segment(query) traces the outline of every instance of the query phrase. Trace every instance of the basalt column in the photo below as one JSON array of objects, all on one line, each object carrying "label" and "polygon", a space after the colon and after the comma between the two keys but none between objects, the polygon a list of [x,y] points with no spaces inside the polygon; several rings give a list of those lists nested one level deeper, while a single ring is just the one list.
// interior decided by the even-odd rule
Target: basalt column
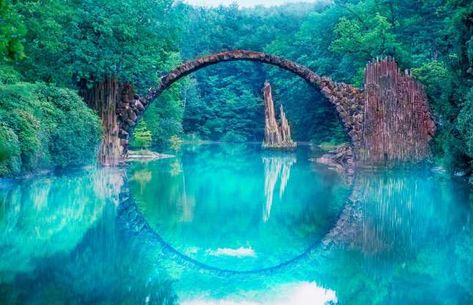
[{"label": "basalt column", "polygon": [[81,88],[80,93],[88,105],[96,111],[101,118],[103,129],[103,136],[98,155],[99,163],[105,166],[116,166],[121,163],[123,154],[123,145],[119,137],[119,119],[117,116],[117,108],[118,100],[121,98],[122,88],[116,80],[109,79],[96,84],[92,89],[88,89],[85,85],[81,83]]},{"label": "basalt column", "polygon": [[291,131],[288,120],[287,121],[286,115],[283,108],[283,105],[280,105],[280,112],[281,124],[280,129],[281,135],[281,139],[283,143],[288,143],[292,145],[290,146],[294,146],[295,144],[292,140],[291,135]]},{"label": "basalt column", "polygon": [[[269,64],[294,73],[322,92],[339,116],[349,138],[348,148],[337,151],[333,154],[337,159],[349,161],[344,163],[359,165],[371,165],[384,164],[389,161],[399,162],[421,160],[429,155],[428,143],[435,131],[435,125],[429,112],[427,99],[422,86],[415,81],[409,73],[400,73],[396,63],[391,58],[367,64],[364,89],[358,88],[348,84],[335,82],[329,78],[320,76],[306,67],[277,56],[246,50],[233,50],[204,56],[182,64],[161,78],[157,86],[150,88],[145,96],[134,95],[132,91],[112,80],[98,84],[92,91],[81,85],[81,93],[89,105],[97,110],[102,119],[105,131],[104,141],[101,147],[99,159],[103,165],[112,166],[122,163],[126,158],[129,137],[148,105],[165,90],[181,78],[205,67],[222,62],[235,61],[253,61]],[[265,105],[265,132],[264,147],[280,149],[296,147],[296,143],[291,138],[291,130],[283,109],[280,109],[280,123],[277,122],[269,82],[264,87]]]},{"label": "basalt column", "polygon": [[393,161],[418,161],[426,158],[429,154],[429,142],[435,132],[435,124],[431,116],[428,105],[428,101],[422,85],[415,80],[408,71],[401,73],[395,61],[390,58],[380,61],[367,64],[365,74],[365,85],[364,114],[362,139],[360,147],[355,147],[355,155],[358,163],[373,165]]},{"label": "basalt column", "polygon": [[294,148],[296,144],[291,137],[291,130],[287,119],[281,104],[280,111],[281,124],[278,124],[275,113],[274,104],[272,97],[271,87],[269,82],[265,82],[264,91],[265,120],[265,130],[263,146],[265,148],[281,149],[290,148]]},{"label": "basalt column", "polygon": [[98,155],[98,160],[102,166],[117,166],[125,163],[128,152],[128,145],[130,133],[132,129],[136,124],[139,118],[144,112],[147,101],[134,94],[133,87],[129,84],[121,84],[114,79],[109,79],[95,85],[92,89],[88,89],[84,82],[80,84],[80,94],[89,106],[95,110],[101,118],[103,129],[103,136]]}]

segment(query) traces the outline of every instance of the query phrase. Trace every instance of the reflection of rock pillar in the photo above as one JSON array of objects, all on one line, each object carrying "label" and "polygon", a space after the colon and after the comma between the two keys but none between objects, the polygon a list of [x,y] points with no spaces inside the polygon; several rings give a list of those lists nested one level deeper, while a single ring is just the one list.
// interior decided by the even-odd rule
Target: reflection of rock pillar
[{"label": "reflection of rock pillar", "polygon": [[271,158],[263,158],[263,161],[265,169],[265,194],[266,202],[263,208],[263,221],[265,222],[269,220],[273,199],[274,189],[278,179],[281,169],[282,163],[278,162]]},{"label": "reflection of rock pillar", "polygon": [[263,221],[266,222],[269,220],[270,215],[273,201],[274,191],[276,185],[279,179],[280,180],[279,191],[279,196],[281,199],[284,192],[288,182],[290,176],[290,172],[292,165],[296,162],[296,158],[293,156],[287,156],[283,157],[263,157],[262,160],[264,164],[265,174],[265,196],[266,200],[265,204],[263,208]]},{"label": "reflection of rock pillar", "polygon": [[[363,252],[372,254],[381,253],[392,255],[406,253],[411,250],[414,245],[412,232],[418,232],[424,230],[423,218],[428,219],[433,210],[426,209],[429,205],[429,198],[434,199],[433,195],[426,196],[426,194],[433,194],[437,191],[433,189],[434,185],[427,179],[408,173],[377,173],[373,174],[363,173],[356,177],[353,197],[359,202],[362,221],[361,231],[357,238],[354,242],[361,248]],[[414,202],[422,207],[422,214],[416,214],[413,210]],[[435,208],[434,204],[430,204],[431,209]]]},{"label": "reflection of rock pillar", "polygon": [[182,221],[189,222],[193,221],[194,212],[195,202],[194,198],[188,197],[186,189],[186,180],[185,173],[183,170],[181,174],[182,176],[182,185],[183,189],[182,200]]},{"label": "reflection of rock pillar", "polygon": [[175,201],[178,208],[182,211],[181,220],[185,222],[190,222],[193,218],[195,205],[195,201],[193,197],[188,196],[187,192],[185,172],[182,167],[181,161],[175,160],[171,165],[170,173],[173,177],[180,178],[181,183],[177,184],[180,191],[176,192],[178,195]]},{"label": "reflection of rock pillar", "polygon": [[119,196],[123,193],[128,193],[128,186],[126,182],[126,174],[123,169],[117,168],[119,169],[99,170],[94,177],[94,183],[93,187],[98,197],[102,199],[106,199],[111,200],[117,207],[120,203]]},{"label": "reflection of rock pillar", "polygon": [[295,157],[294,159],[290,159],[290,161],[288,162],[284,162],[282,167],[281,174],[281,178],[279,190],[279,198],[282,198],[283,195],[289,179],[290,177],[290,173],[292,165],[292,164],[296,162],[296,161]]}]

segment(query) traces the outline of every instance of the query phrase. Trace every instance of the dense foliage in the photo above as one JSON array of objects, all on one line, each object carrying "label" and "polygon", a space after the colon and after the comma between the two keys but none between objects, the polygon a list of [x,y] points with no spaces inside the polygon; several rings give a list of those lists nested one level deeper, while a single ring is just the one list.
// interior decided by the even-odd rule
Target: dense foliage
[{"label": "dense foliage", "polygon": [[[344,141],[344,134],[339,121],[331,107],[318,92],[294,75],[276,68],[262,65],[258,63],[235,62],[222,64],[199,71],[193,75],[193,81],[189,82],[185,96],[186,105],[184,117],[184,129],[186,133],[196,133],[204,139],[239,142],[244,141],[261,141],[263,134],[264,116],[262,88],[265,80],[269,80],[273,84],[274,98],[278,107],[281,102],[285,106],[296,140],[302,141],[306,140],[327,141],[333,140]],[[239,9],[237,6],[223,7],[212,9],[187,8],[184,12],[188,22],[181,41],[182,55],[190,59],[205,54],[231,49],[246,49],[258,51],[271,51],[269,47],[277,41],[292,39],[310,13],[321,9],[325,6],[321,4],[298,4],[272,8]]]},{"label": "dense foliage", "polygon": [[[183,134],[183,130],[182,125],[184,109],[184,102],[182,92],[185,84],[181,82],[167,90],[153,103],[149,107],[145,113],[142,121],[134,132],[134,138],[130,143],[133,148],[143,148],[147,147],[135,139],[146,137],[147,132],[151,134],[150,146],[157,148],[169,147],[171,138],[176,137],[182,138]],[[178,53],[172,55],[160,69],[171,70],[182,61]]]},{"label": "dense foliage", "polygon": [[[0,158],[5,164],[0,175],[32,170],[45,167],[76,165],[90,162],[101,138],[97,119],[75,92],[59,89],[64,87],[77,91],[99,116],[108,107],[103,101],[85,98],[106,80],[115,78],[120,84],[131,83],[139,94],[157,81],[160,69],[169,69],[165,62],[178,60],[179,54],[175,43],[177,27],[176,10],[172,9],[172,1],[164,0],[79,1],[69,0],[56,0],[40,1],[34,0],[18,1],[6,0],[0,2],[0,75],[1,83],[10,85],[1,87],[2,115],[7,116],[7,112],[29,113],[32,117],[25,124],[11,123],[2,125],[0,149]],[[176,100],[163,97],[166,104],[179,110],[172,122],[181,131],[182,103],[178,92]],[[157,124],[149,124],[155,134],[153,139],[164,141],[162,130],[168,129],[159,117]],[[173,114],[153,106],[163,113],[163,119],[172,118]],[[32,85],[38,81],[57,86]],[[22,99],[17,101],[15,94],[20,95]]]},{"label": "dense foliage", "polygon": [[[290,4],[279,7],[242,9],[236,5],[214,8],[198,8],[170,0],[75,1],[71,0],[25,1],[2,0],[0,4],[0,54],[0,77],[5,84],[41,81],[76,90],[82,95],[108,79],[117,79],[121,84],[131,83],[139,94],[157,82],[159,76],[186,60],[202,55],[223,50],[243,48],[279,55],[305,65],[322,75],[359,86],[363,86],[363,70],[367,62],[377,57],[394,56],[403,69],[409,68],[426,87],[439,129],[433,147],[435,157],[446,167],[467,169],[473,157],[472,95],[473,73],[473,7],[468,0],[383,1],[375,0],[340,0],[315,4]],[[135,146],[166,146],[169,140],[191,134],[203,139],[237,142],[242,141],[261,141],[263,124],[262,87],[265,80],[272,82],[276,104],[283,103],[297,140],[312,140],[316,142],[340,142],[346,140],[344,131],[334,110],[318,92],[296,77],[275,68],[253,63],[236,62],[207,67],[175,85],[151,105],[135,134],[146,142],[132,141]],[[10,139],[9,143],[0,145],[0,159],[8,152],[16,154],[10,143],[15,142],[11,133],[3,130],[2,137]],[[97,101],[86,101],[98,111]]]},{"label": "dense foliage", "polygon": [[[451,0],[404,1],[354,0],[338,0],[329,5],[308,6],[303,13],[290,5],[279,8],[268,8],[257,7],[251,10],[234,7],[210,9],[187,9],[188,22],[182,44],[182,54],[190,58],[199,55],[224,49],[245,48],[279,55],[305,65],[322,75],[329,76],[335,80],[363,86],[363,71],[367,62],[377,57],[394,56],[403,69],[412,69],[413,74],[425,85],[438,127],[438,132],[433,144],[433,152],[440,164],[452,170],[460,168],[470,171],[473,154],[472,96],[473,76],[473,6],[470,1]],[[204,138],[216,139],[230,132],[242,132],[246,139],[261,138],[261,113],[250,121],[234,127],[226,124],[228,116],[238,118],[241,112],[250,112],[252,105],[261,105],[261,84],[266,78],[272,83],[276,102],[284,104],[295,131],[296,140],[342,141],[344,133],[333,111],[318,93],[296,78],[277,70],[242,64],[229,64],[226,68],[212,67],[196,74],[191,83],[192,96],[186,100],[184,130],[196,131]],[[234,101],[230,94],[235,91],[246,98],[241,103],[242,109],[229,109],[227,101]],[[250,92],[253,96],[243,95],[242,92]]]},{"label": "dense foliage", "polygon": [[32,171],[45,168],[73,166],[88,164],[95,159],[96,152],[95,148],[100,140],[101,131],[99,119],[85,104],[74,91],[41,84],[18,83],[13,85],[5,85],[0,88],[0,141],[2,145],[0,157],[0,175],[9,175]]},{"label": "dense foliage", "polygon": [[23,45],[21,41],[26,31],[25,27],[21,21],[20,18],[14,9],[13,9],[8,0],[0,0],[0,58],[3,58],[3,60],[10,60],[19,59],[24,56],[23,49],[24,49]]},{"label": "dense foliage", "polygon": [[131,0],[109,1],[102,0],[72,1],[53,0],[45,1],[28,0],[16,3],[14,7],[23,18],[27,31],[25,42],[26,60],[19,62],[19,68],[30,80],[41,80],[72,87],[81,80],[87,80],[89,86],[108,78],[115,78],[125,82],[129,82],[138,87],[145,87],[155,83],[157,74],[162,64],[173,52],[177,52],[173,42],[177,28],[173,26],[174,17],[171,10],[172,0],[147,0],[135,1]]}]

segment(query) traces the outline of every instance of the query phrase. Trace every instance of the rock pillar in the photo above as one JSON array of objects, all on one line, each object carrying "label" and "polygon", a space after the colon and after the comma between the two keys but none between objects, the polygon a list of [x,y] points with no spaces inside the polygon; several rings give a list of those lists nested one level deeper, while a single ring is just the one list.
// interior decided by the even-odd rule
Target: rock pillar
[{"label": "rock pillar", "polygon": [[387,58],[383,60],[370,63],[366,66],[365,75],[365,91],[362,135],[362,139],[359,147],[355,147],[355,155],[358,163],[374,165],[381,163],[404,161],[418,161],[426,158],[430,155],[429,142],[435,132],[435,125],[429,110],[427,97],[421,84],[416,81],[407,70],[402,74],[393,58]]},{"label": "rock pillar", "polygon": [[115,79],[108,79],[96,84],[93,88],[88,89],[84,80],[81,84],[80,94],[89,106],[94,109],[101,118],[103,129],[103,136],[98,155],[98,160],[102,166],[116,166],[122,163],[123,148],[123,144],[119,136],[119,119],[116,112],[117,110],[117,102],[121,97],[122,87]]},{"label": "rock pillar", "polygon": [[263,146],[264,148],[283,149],[292,148],[296,147],[296,143],[292,140],[291,135],[291,129],[282,106],[281,104],[280,111],[281,124],[277,123],[272,96],[271,86],[270,86],[269,82],[265,82],[264,91],[265,120],[265,129]]}]

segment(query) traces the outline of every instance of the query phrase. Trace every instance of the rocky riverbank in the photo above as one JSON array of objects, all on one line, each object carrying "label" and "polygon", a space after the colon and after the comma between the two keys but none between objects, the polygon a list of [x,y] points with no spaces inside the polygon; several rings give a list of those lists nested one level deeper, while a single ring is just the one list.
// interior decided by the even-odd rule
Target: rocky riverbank
[{"label": "rocky riverbank", "polygon": [[139,151],[128,151],[128,153],[127,162],[140,161],[148,161],[162,159],[170,158],[174,158],[175,156],[174,155],[159,153],[147,150],[141,150]]},{"label": "rocky riverbank", "polygon": [[348,145],[341,145],[332,150],[329,151],[320,157],[318,158],[312,159],[312,161],[316,161],[318,163],[326,165],[330,168],[333,169],[342,174],[347,174],[353,177],[355,165],[354,161],[352,148]]}]

